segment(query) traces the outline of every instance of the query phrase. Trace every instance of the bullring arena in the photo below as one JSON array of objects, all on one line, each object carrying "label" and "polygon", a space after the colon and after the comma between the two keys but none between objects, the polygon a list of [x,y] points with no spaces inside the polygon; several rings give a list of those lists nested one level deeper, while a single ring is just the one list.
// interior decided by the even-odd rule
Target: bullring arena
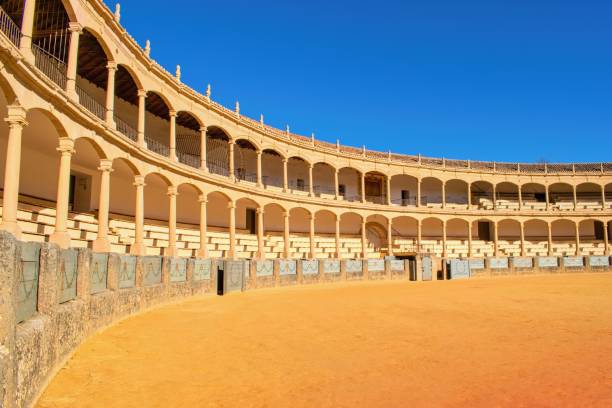
[{"label": "bullring arena", "polygon": [[380,152],[323,141],[266,125],[263,115],[255,121],[214,101],[210,86],[202,95],[181,82],[179,66],[172,75],[151,58],[151,45],[139,46],[120,24],[120,8],[112,12],[100,0],[1,0],[0,5],[0,178],[3,182],[0,233],[0,399],[2,407],[137,406],[405,406],[407,400],[418,406],[612,406],[610,259],[609,238],[612,226],[612,163],[503,163],[448,159]]}]

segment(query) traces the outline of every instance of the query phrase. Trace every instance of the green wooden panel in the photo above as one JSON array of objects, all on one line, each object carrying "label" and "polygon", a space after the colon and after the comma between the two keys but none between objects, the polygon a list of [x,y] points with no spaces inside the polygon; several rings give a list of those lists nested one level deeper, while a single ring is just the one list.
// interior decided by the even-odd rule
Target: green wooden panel
[{"label": "green wooden panel", "polygon": [[60,252],[59,264],[57,274],[57,281],[59,296],[59,303],[63,303],[75,299],[77,292],[77,273],[78,251],[75,249],[67,249]]},{"label": "green wooden panel", "polygon": [[170,273],[169,278],[170,282],[182,282],[186,281],[187,258],[172,258],[170,261]]},{"label": "green wooden panel", "polygon": [[32,316],[36,312],[37,308],[38,282],[40,266],[40,251],[41,247],[39,243],[23,243],[21,246],[21,266],[18,271],[19,275],[19,280],[17,292],[16,307],[16,315],[17,323],[23,322]]},{"label": "green wooden panel", "polygon": [[120,257],[119,278],[118,276],[119,284],[119,288],[131,288],[135,286],[136,270],[136,257],[129,255],[122,255]]},{"label": "green wooden panel", "polygon": [[211,267],[212,261],[209,259],[194,259],[193,276],[193,281],[210,280],[211,278]]},{"label": "green wooden panel", "polygon": [[142,258],[143,266],[143,285],[153,285],[161,283],[162,273],[162,258],[154,256],[147,256]]},{"label": "green wooden panel", "polygon": [[90,293],[93,294],[99,293],[105,291],[107,288],[108,264],[108,254],[94,253],[92,256],[92,260],[90,266]]}]

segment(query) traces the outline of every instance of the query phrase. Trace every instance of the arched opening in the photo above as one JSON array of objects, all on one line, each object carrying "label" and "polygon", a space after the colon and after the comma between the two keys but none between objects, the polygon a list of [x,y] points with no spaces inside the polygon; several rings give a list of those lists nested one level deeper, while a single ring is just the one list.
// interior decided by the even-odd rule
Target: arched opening
[{"label": "arched opening", "polygon": [[284,231],[284,219],[285,209],[277,204],[267,204],[264,208],[264,229],[266,237],[266,247],[270,252],[269,257],[276,258],[284,258],[284,239],[283,235]]},{"label": "arched opening", "polygon": [[453,179],[446,182],[445,187],[445,196],[446,206],[452,208],[463,209],[467,209],[468,201],[468,183],[462,180],[457,179]]},{"label": "arched opening", "polygon": [[288,180],[288,185],[292,192],[300,191],[298,192],[308,192],[310,188],[309,181],[309,164],[303,159],[299,157],[290,157],[287,164]]},{"label": "arched opening", "polygon": [[139,87],[129,70],[124,65],[118,65],[115,75],[114,104],[114,120],[117,131],[118,131],[132,141],[137,141],[138,135],[138,108],[139,100],[138,93]]},{"label": "arched opening", "polygon": [[125,253],[129,253],[135,237],[135,222],[134,218],[136,203],[136,188],[134,185],[135,177],[137,174],[131,163],[125,159],[120,158],[113,160],[112,166],[113,170],[110,174],[109,213],[109,224],[110,234],[109,238],[111,242],[112,248],[120,248],[120,252]]},{"label": "arched opening", "polygon": [[201,164],[201,125],[198,119],[191,113],[184,111],[177,112],[176,121],[176,154],[179,162],[195,168],[200,168]]},{"label": "arched opening", "polygon": [[163,255],[167,253],[167,249],[169,245],[169,230],[168,226],[169,204],[168,190],[171,184],[165,177],[157,173],[151,173],[145,176],[144,199],[144,208],[145,228],[144,228],[146,248],[146,253],[150,255]]},{"label": "arched opening", "polygon": [[471,202],[474,207],[479,210],[494,210],[493,197],[493,186],[491,183],[484,181],[476,181],[471,184]]},{"label": "arched opening", "polygon": [[352,259],[361,258],[362,248],[361,235],[362,217],[358,214],[351,212],[341,214],[339,226],[341,247],[340,250],[340,257],[346,259]]},{"label": "arched opening", "polygon": [[521,189],[522,207],[529,210],[546,210],[546,188],[544,185],[535,183],[529,183],[521,185]]},{"label": "arched opening", "polygon": [[594,183],[583,183],[576,186],[576,209],[581,210],[600,210],[602,207],[602,186]]},{"label": "arched opening", "polygon": [[495,225],[491,220],[485,219],[480,219],[472,222],[472,257],[489,257],[494,256],[495,252],[494,238],[495,236]]},{"label": "arched opening", "polygon": [[207,141],[206,140],[207,147],[206,151],[207,161],[206,161],[209,172],[224,176],[229,176],[229,142],[230,138],[224,130],[215,126],[209,126],[206,133]]},{"label": "arched opening", "polygon": [[605,255],[605,236],[604,238],[606,224],[598,220],[588,219],[580,222],[579,225],[579,233],[580,253],[583,255]]},{"label": "arched opening", "polygon": [[316,255],[317,258],[331,258],[335,257],[336,250],[335,235],[335,231],[336,215],[330,211],[325,210],[321,210],[315,213],[315,232],[317,244]]},{"label": "arched opening", "polygon": [[441,208],[442,204],[442,181],[436,178],[430,177],[424,177],[421,182],[421,205],[423,205],[432,208]]},{"label": "arched opening", "polygon": [[257,255],[258,247],[257,233],[258,227],[258,221],[257,210],[259,206],[255,201],[249,198],[242,198],[236,201],[236,210],[235,215],[236,219],[237,239],[237,244],[236,248],[238,258],[253,258]]},{"label": "arched opening", "polygon": [[310,258],[310,241],[309,237],[310,225],[310,212],[303,208],[291,208],[289,215],[289,232],[291,236],[292,249],[294,256],[303,259]]},{"label": "arched opening", "polygon": [[572,185],[565,183],[555,183],[549,186],[549,198],[552,210],[557,211],[574,211],[573,189]]},{"label": "arched opening", "polygon": [[365,175],[365,196],[366,202],[378,204],[387,204],[387,187],[386,176],[379,172],[367,172]]},{"label": "arched opening", "polygon": [[371,215],[366,218],[366,236],[368,251],[372,250],[372,253],[368,252],[368,258],[381,258],[384,254],[388,253],[388,222],[387,218],[378,214]]},{"label": "arched opening", "polygon": [[418,185],[418,181],[415,177],[407,175],[396,175],[391,178],[391,201],[393,205],[404,206],[416,206]]},{"label": "arched opening", "polygon": [[284,170],[283,157],[280,153],[272,149],[265,149],[262,153],[262,182],[265,188],[274,188],[278,189],[283,187]]},{"label": "arched opening", "polygon": [[170,109],[162,96],[155,92],[149,92],[145,100],[145,141],[149,150],[158,154],[168,157],[170,154]]},{"label": "arched opening", "polygon": [[333,198],[336,192],[335,185],[335,168],[326,163],[320,162],[313,165],[313,189],[316,196],[321,197]]},{"label": "arched opening", "polygon": [[392,223],[393,231],[392,229],[393,234],[394,254],[397,256],[411,256],[417,254],[419,251],[417,240],[417,235],[418,221],[412,217],[406,216],[398,216],[393,219]]},{"label": "arched opening", "polygon": [[518,193],[519,186],[515,184],[508,182],[503,182],[496,185],[496,209],[506,210],[517,211],[519,210]]},{"label": "arched opening", "polygon": [[444,251],[443,244],[443,222],[439,219],[430,217],[422,220],[421,227],[421,251],[425,253],[440,257],[441,257]]},{"label": "arched opening", "polygon": [[339,195],[344,201],[356,202],[361,200],[361,173],[353,168],[346,167],[339,170],[338,175],[338,189]]},{"label": "arched opening", "polygon": [[552,247],[553,249],[552,254],[558,256],[570,256],[576,254],[576,237],[575,222],[568,220],[562,219],[551,222]]},{"label": "arched opening", "polygon": [[197,251],[200,246],[200,235],[199,231],[200,217],[200,207],[199,198],[202,192],[192,184],[185,183],[178,186],[177,193],[176,211],[177,227],[177,248],[179,256],[193,257],[197,255]]},{"label": "arched opening", "polygon": [[446,243],[446,254],[447,258],[468,258],[468,234],[469,222],[462,219],[455,218],[446,222],[446,232],[447,236]]},{"label": "arched opening", "polygon": [[236,180],[240,181],[244,181],[252,183],[257,183],[257,148],[250,142],[244,139],[240,139],[236,141],[234,149],[234,171]]},{"label": "arched opening", "polygon": [[524,223],[525,251],[525,256],[546,256],[548,253],[548,226],[546,222],[541,220],[529,220]]},{"label": "arched opening", "polygon": [[231,201],[225,194],[218,192],[212,192],[207,195],[208,202],[206,206],[207,218],[207,235],[208,241],[207,245],[209,256],[212,258],[226,257],[228,255],[230,246],[229,239],[229,222],[230,212],[229,205]]},{"label": "arched opening", "polygon": [[521,254],[520,227],[521,229],[520,222],[515,220],[508,219],[497,222],[498,232],[498,245],[500,256],[520,256]]},{"label": "arched opening", "polygon": [[89,29],[85,28],[79,38],[79,43],[77,63],[76,91],[81,105],[102,120],[106,118],[106,95],[108,80],[108,58],[104,49],[96,37]]}]

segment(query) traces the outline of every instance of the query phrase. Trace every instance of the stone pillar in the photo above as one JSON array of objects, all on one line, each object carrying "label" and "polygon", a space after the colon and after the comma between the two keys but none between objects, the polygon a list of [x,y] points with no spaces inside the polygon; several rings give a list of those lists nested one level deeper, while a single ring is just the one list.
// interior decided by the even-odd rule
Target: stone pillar
[{"label": "stone pillar", "polygon": [[200,168],[204,173],[208,172],[207,161],[207,126],[203,126],[199,128],[201,138],[200,149]]},{"label": "stone pillar", "polygon": [[606,255],[610,255],[609,246],[609,240],[608,227],[608,223],[604,221],[604,254]]},{"label": "stone pillar", "polygon": [[526,256],[525,240],[524,229],[524,223],[522,222],[520,222],[520,240],[521,252],[521,256]]},{"label": "stone pillar", "polygon": [[229,216],[229,247],[228,258],[232,259],[236,259],[236,253],[235,248],[236,244],[235,211],[236,205],[232,202],[228,202]]},{"label": "stone pillar", "polygon": [[497,222],[493,222],[494,232],[494,255],[495,257],[499,256],[499,252],[498,235],[498,224]]},{"label": "stone pillar", "polygon": [[602,185],[601,188],[601,194],[602,206],[602,210],[605,210],[606,208],[606,204],[605,189],[605,185]]},{"label": "stone pillar", "polygon": [[24,6],[23,17],[21,27],[21,37],[19,47],[21,52],[29,62],[34,63],[35,59],[31,48],[32,44],[32,38],[33,34],[36,4],[36,0],[26,0]]},{"label": "stone pillar", "polygon": [[235,181],[235,172],[234,153],[235,141],[231,139],[228,143],[229,151],[229,177],[231,181]]},{"label": "stone pillar", "polygon": [[70,171],[71,163],[71,157],[74,152],[74,140],[67,138],[60,138],[59,146],[57,149],[61,154],[58,181],[56,205],[56,214],[55,229],[53,233],[49,238],[49,242],[57,244],[59,247],[64,249],[70,247],[70,237],[67,231],[67,224],[69,205]]},{"label": "stone pillar", "polygon": [[257,150],[257,159],[256,170],[257,176],[256,174],[257,179],[257,183],[256,183],[258,187],[262,187],[262,152],[261,150]]},{"label": "stone pillar", "polygon": [[134,242],[131,247],[130,252],[133,255],[143,256],[146,253],[144,243],[144,190],[145,184],[143,176],[136,176],[133,184],[136,188],[135,207],[135,235]]},{"label": "stone pillar", "polygon": [[106,122],[111,128],[115,129],[114,111],[115,89],[115,78],[117,70],[117,63],[111,61],[107,65],[108,72],[108,76],[106,94]]},{"label": "stone pillar", "polygon": [[200,205],[200,246],[197,254],[199,258],[208,258],[207,237],[207,196],[204,194],[200,194],[198,198]]},{"label": "stone pillar", "polygon": [[386,186],[387,191],[386,204],[390,206],[392,204],[391,195],[391,178],[392,177],[388,176],[386,178],[387,188]]},{"label": "stone pillar", "polygon": [[392,256],[394,255],[393,251],[393,247],[392,220],[390,217],[388,220],[388,238],[387,236],[388,242],[388,256]]},{"label": "stone pillar", "polygon": [[71,97],[77,99],[76,90],[76,82],[78,58],[79,40],[80,34],[82,31],[82,27],[79,23],[73,22],[69,22],[70,42],[67,66],[67,76],[66,91]]},{"label": "stone pillar", "polygon": [[471,210],[472,206],[471,193],[471,183],[468,182],[467,185],[467,206],[468,210]]},{"label": "stone pillar", "polygon": [[363,259],[367,259],[367,236],[366,223],[366,219],[363,215],[362,217],[361,236],[362,253],[362,257]]},{"label": "stone pillar", "polygon": [[573,199],[574,211],[578,210],[577,209],[577,195],[576,186],[574,185],[572,186],[573,192],[572,190],[573,195]]},{"label": "stone pillar", "polygon": [[257,215],[257,230],[258,252],[258,258],[262,260],[265,259],[264,242],[264,209],[260,207],[256,209]]},{"label": "stone pillar", "polygon": [[518,187],[518,201],[519,211],[523,210],[522,209],[522,200],[522,187],[520,184]]},{"label": "stone pillar", "polygon": [[547,222],[547,226],[548,244],[548,255],[551,256],[553,255],[552,240],[552,226],[550,222]]},{"label": "stone pillar", "polygon": [[316,256],[315,243],[315,215],[311,213],[310,218],[309,236],[310,246],[310,258],[315,260]]},{"label": "stone pillar", "polygon": [[338,169],[334,168],[334,179],[335,195],[335,199],[338,200],[339,198],[339,190],[338,173]]},{"label": "stone pillar", "polygon": [[579,224],[580,225],[578,221],[576,221],[575,224],[575,243],[576,247],[575,254],[577,256],[581,256],[580,243]]},{"label": "stone pillar", "polygon": [[366,202],[365,185],[365,174],[363,171],[361,174],[360,172],[361,191],[361,202],[364,203]]},{"label": "stone pillar", "polygon": [[472,257],[472,220],[468,221],[468,255],[467,253],[468,258]]},{"label": "stone pillar", "polygon": [[546,207],[546,211],[549,211],[550,209],[549,189],[549,186],[547,185],[545,185],[545,193]]},{"label": "stone pillar", "polygon": [[100,165],[98,169],[101,173],[98,215],[98,231],[96,239],[93,244],[92,248],[94,252],[110,252],[110,243],[108,238],[109,222],[109,210],[110,188],[110,175],[113,170],[112,167],[112,160],[106,159],[100,160]]},{"label": "stone pillar", "polygon": [[416,206],[419,207],[421,206],[421,178],[417,179],[417,197]]},{"label": "stone pillar", "polygon": [[178,252],[177,249],[176,216],[176,204],[178,192],[176,187],[170,186],[168,189],[167,194],[169,198],[168,230],[168,250],[166,256],[176,257]]},{"label": "stone pillar", "polygon": [[13,234],[17,239],[21,239],[21,230],[17,221],[20,172],[22,136],[23,128],[27,126],[26,117],[26,110],[20,106],[13,105],[8,107],[8,116],[5,120],[8,124],[9,128],[5,167],[4,181],[2,222],[0,225],[0,230],[4,230]]},{"label": "stone pillar", "polygon": [[290,215],[288,211],[283,212],[284,220],[284,227],[283,231],[284,245],[283,256],[285,259],[289,259],[291,255],[290,250],[290,236],[289,238],[290,228],[289,217]]},{"label": "stone pillar", "polygon": [[445,208],[446,206],[446,191],[445,186],[446,188],[446,183],[444,180],[442,183],[442,208]]},{"label": "stone pillar", "polygon": [[283,165],[283,192],[287,192],[288,190],[288,159],[284,158],[282,159]]},{"label": "stone pillar", "polygon": [[138,90],[138,96],[139,100],[138,107],[138,120],[137,129],[138,135],[137,144],[142,147],[146,147],[145,140],[145,123],[146,101],[147,91],[143,90]]},{"label": "stone pillar", "polygon": [[341,252],[340,231],[340,216],[336,214],[335,225],[335,240],[336,254],[336,258],[339,259],[341,258]]},{"label": "stone pillar", "polygon": [[314,197],[314,193],[313,176],[313,165],[311,164],[309,164],[309,195],[310,197]]},{"label": "stone pillar", "polygon": [[176,122],[177,112],[172,110],[169,113],[170,130],[169,139],[169,159],[177,161],[176,146]]}]

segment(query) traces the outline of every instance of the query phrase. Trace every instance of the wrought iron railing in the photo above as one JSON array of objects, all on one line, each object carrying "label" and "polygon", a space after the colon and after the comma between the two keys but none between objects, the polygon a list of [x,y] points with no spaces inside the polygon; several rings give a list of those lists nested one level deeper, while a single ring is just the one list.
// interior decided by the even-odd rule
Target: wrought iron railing
[{"label": "wrought iron railing", "polygon": [[149,137],[145,136],[145,140],[148,150],[167,157],[169,156],[169,146],[162,143]]},{"label": "wrought iron railing", "polygon": [[124,135],[129,139],[133,141],[137,141],[138,134],[137,130],[115,114],[114,115],[114,119],[116,126],[117,131],[118,131]]},{"label": "wrought iron railing", "polygon": [[88,110],[99,118],[103,120],[105,119],[106,109],[101,103],[97,101],[82,88],[80,86],[76,85],[75,89],[79,99],[79,103]]},{"label": "wrought iron railing", "polygon": [[44,49],[35,44],[32,44],[32,50],[35,57],[35,63],[36,67],[61,88],[66,90],[67,74],[67,67],[65,63],[44,50]]},{"label": "wrought iron railing", "polygon": [[21,38],[21,31],[19,27],[10,17],[1,6],[0,9],[0,29],[9,39],[13,44],[19,47]]}]

